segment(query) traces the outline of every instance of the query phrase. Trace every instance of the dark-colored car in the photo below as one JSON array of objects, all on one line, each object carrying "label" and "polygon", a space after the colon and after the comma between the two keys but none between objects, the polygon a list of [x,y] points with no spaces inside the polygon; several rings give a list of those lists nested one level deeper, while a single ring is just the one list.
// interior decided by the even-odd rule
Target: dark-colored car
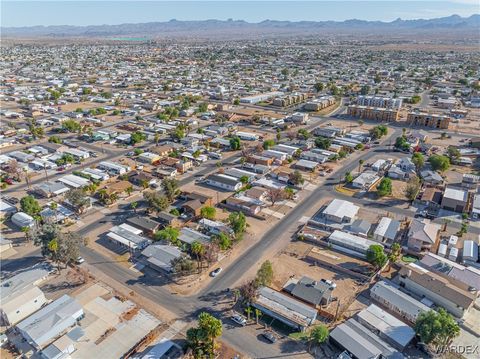
[{"label": "dark-colored car", "polygon": [[277,340],[277,339],[272,332],[266,331],[262,333],[262,336],[271,343],[275,343]]}]

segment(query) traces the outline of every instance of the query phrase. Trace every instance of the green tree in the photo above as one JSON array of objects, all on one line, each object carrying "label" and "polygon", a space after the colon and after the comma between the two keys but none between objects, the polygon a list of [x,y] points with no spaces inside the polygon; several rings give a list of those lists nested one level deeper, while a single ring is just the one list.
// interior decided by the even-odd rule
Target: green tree
[{"label": "green tree", "polygon": [[45,224],[32,234],[33,236],[34,244],[41,247],[42,255],[48,258],[57,264],[58,269],[60,270],[60,263],[66,266],[76,260],[80,254],[80,247],[87,245],[87,240],[77,233],[67,232],[61,232],[60,227],[56,224]]},{"label": "green tree", "polygon": [[52,143],[61,144],[62,142],[61,138],[58,136],[57,136],[54,135],[49,137],[48,142]]},{"label": "green tree", "polygon": [[436,311],[432,310],[420,313],[415,323],[414,330],[423,343],[435,345],[449,345],[452,339],[460,334],[460,327],[452,316],[445,309],[441,308]]},{"label": "green tree", "polygon": [[227,220],[235,234],[237,239],[241,239],[242,236],[246,229],[247,225],[246,219],[245,215],[241,212],[231,212]]},{"label": "green tree", "polygon": [[259,318],[261,317],[262,313],[258,308],[255,308],[254,310],[256,321],[257,326],[259,323]]},{"label": "green tree", "polygon": [[296,170],[294,172],[290,174],[289,179],[290,182],[297,186],[299,185],[303,185],[304,184],[304,180],[303,176],[300,171]]},{"label": "green tree", "polygon": [[332,143],[331,140],[325,137],[317,137],[315,140],[315,146],[321,149],[328,150],[331,146]]},{"label": "green tree", "polygon": [[166,196],[171,203],[175,199],[179,192],[178,181],[175,179],[165,178],[162,183],[162,188]]},{"label": "green tree", "polygon": [[350,172],[346,172],[344,180],[347,184],[351,183],[354,179],[353,175]]},{"label": "green tree", "polygon": [[135,214],[136,212],[136,210],[138,206],[138,202],[135,201],[130,203],[130,206],[133,210]]},{"label": "green tree", "polygon": [[167,197],[158,193],[159,192],[151,191],[146,191],[142,194],[144,198],[147,203],[148,207],[154,210],[158,213],[163,211],[168,208],[168,207],[170,203]]},{"label": "green tree", "polygon": [[410,149],[410,145],[406,139],[406,137],[404,136],[399,136],[401,137],[397,137],[395,143],[395,148],[396,148],[403,151],[409,151]]},{"label": "green tree", "polygon": [[450,161],[448,157],[443,155],[433,155],[429,157],[429,162],[433,170],[443,172],[447,170],[450,166]]},{"label": "green tree", "polygon": [[20,200],[20,204],[22,211],[31,216],[37,216],[41,210],[41,207],[37,200],[32,196],[31,195],[27,195]]},{"label": "green tree", "polygon": [[378,196],[382,197],[384,196],[391,195],[392,193],[392,182],[390,178],[385,177],[385,178],[382,179],[380,183],[377,187],[377,192]]},{"label": "green tree", "polygon": [[416,168],[417,173],[419,172],[424,165],[425,161],[423,154],[419,152],[415,152],[412,156],[412,161],[414,164]]},{"label": "green tree", "polygon": [[256,279],[255,279],[259,287],[260,286],[270,286],[273,280],[274,273],[273,270],[272,264],[271,262],[267,260],[267,261],[263,262],[261,266],[258,270],[256,275]]},{"label": "green tree", "polygon": [[320,82],[318,82],[314,84],[314,87],[317,92],[321,92],[324,88],[324,84]]},{"label": "green tree", "polygon": [[214,239],[214,241],[218,246],[221,250],[226,250],[230,248],[232,244],[231,239],[224,233],[219,233]]},{"label": "green tree", "polygon": [[461,157],[461,154],[457,147],[451,146],[449,146],[447,149],[447,154],[451,162],[453,162],[457,160]]},{"label": "green tree", "polygon": [[372,244],[374,245],[370,245],[369,249],[367,251],[366,257],[367,261],[373,265],[378,269],[384,266],[387,261],[387,255],[385,254],[383,246],[382,246],[378,244]]},{"label": "green tree", "polygon": [[328,328],[324,325],[318,325],[313,328],[309,334],[308,339],[309,343],[313,344],[314,345],[319,345],[323,344],[327,340],[329,336],[329,332]]},{"label": "green tree", "polygon": [[386,126],[382,125],[380,125],[373,127],[370,131],[370,136],[375,140],[387,135],[388,133],[388,129]]},{"label": "green tree", "polygon": [[216,210],[214,207],[210,206],[206,206],[200,209],[200,215],[203,219],[204,218],[211,220],[214,220],[216,216]]},{"label": "green tree", "polygon": [[168,226],[170,227],[167,227],[162,230],[158,231],[154,234],[154,238],[156,241],[160,241],[160,240],[169,242],[173,244],[174,245],[178,245],[180,244],[178,238],[180,233],[178,229]]},{"label": "green tree", "polygon": [[137,143],[141,143],[141,142],[146,140],[146,135],[141,132],[137,131],[133,133],[132,133],[130,138],[130,142],[132,145],[136,145]]},{"label": "green tree", "polygon": [[364,163],[364,160],[362,159],[361,158],[358,162],[358,171],[360,174],[361,170],[361,169]]},{"label": "green tree", "polygon": [[195,256],[197,260],[197,262],[200,262],[200,260],[203,256],[205,253],[205,246],[201,243],[197,241],[193,241],[190,246],[190,250],[193,256]]},{"label": "green tree", "polygon": [[77,213],[83,213],[86,207],[87,208],[90,203],[90,200],[86,195],[85,191],[82,189],[73,189],[69,191],[68,191],[65,196],[66,200],[70,203]]},{"label": "green tree", "polygon": [[401,247],[399,243],[396,242],[392,244],[391,249],[390,255],[388,257],[389,261],[393,263],[397,261],[401,253]]},{"label": "green tree", "polygon": [[230,148],[233,150],[240,150],[241,146],[241,142],[239,137],[235,136],[230,139]]},{"label": "green tree", "polygon": [[222,335],[222,323],[220,320],[205,312],[202,312],[199,316],[199,328],[204,332],[207,339],[207,344],[210,349],[211,350],[207,351],[213,355],[215,347],[215,340]]},{"label": "green tree", "polygon": [[245,175],[244,175],[239,178],[240,182],[244,185],[248,184],[249,180],[249,177]]},{"label": "green tree", "polygon": [[266,151],[267,150],[274,146],[275,145],[275,141],[271,139],[270,139],[263,141],[263,147]]},{"label": "green tree", "polygon": [[405,189],[404,193],[407,199],[411,201],[415,200],[419,192],[420,188],[420,182],[418,178],[419,177],[413,176],[409,181]]},{"label": "green tree", "polygon": [[199,104],[199,108],[198,106],[199,112],[206,112],[208,109],[208,104],[204,102],[204,103]]},{"label": "green tree", "polygon": [[80,123],[72,119],[70,119],[63,122],[62,123],[62,128],[68,131],[68,132],[75,133],[80,131],[81,127]]}]

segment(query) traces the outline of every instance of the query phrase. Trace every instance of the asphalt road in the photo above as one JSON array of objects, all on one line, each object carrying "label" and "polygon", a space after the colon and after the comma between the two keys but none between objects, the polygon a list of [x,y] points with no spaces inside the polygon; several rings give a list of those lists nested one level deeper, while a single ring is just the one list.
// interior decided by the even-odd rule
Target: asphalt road
[{"label": "asphalt road", "polygon": [[[283,234],[296,231],[296,225],[302,216],[311,209],[318,207],[320,201],[327,196],[331,196],[334,190],[333,186],[342,179],[347,171],[354,171],[358,166],[358,162],[361,158],[366,162],[379,153],[386,153],[389,149],[388,138],[379,146],[359,156],[354,156],[345,160],[342,167],[331,176],[326,178],[325,184],[318,188],[295,207],[280,221],[267,232],[237,260],[224,269],[222,273],[208,284],[205,288],[195,295],[187,297],[178,295],[165,288],[165,279],[161,276],[141,275],[87,247],[81,249],[81,254],[89,265],[95,266],[99,270],[109,277],[118,282],[128,286],[137,293],[153,301],[166,308],[179,317],[187,321],[195,319],[199,312],[205,310],[221,318],[225,324],[222,338],[234,347],[254,357],[293,357],[304,350],[292,344],[286,344],[275,346],[261,342],[258,337],[259,333],[249,328],[238,328],[231,323],[220,310],[222,302],[229,300],[226,296],[226,289],[231,288],[238,279],[258,262],[265,252],[269,250],[276,241],[285,241],[281,245],[287,244],[291,239]],[[9,271],[31,266],[33,262],[42,260],[39,249],[30,256],[20,260],[2,262],[2,271]],[[335,193],[336,198],[344,198],[361,204],[367,207],[377,208],[400,214],[411,215],[410,211],[395,207],[385,208],[376,202],[346,196],[340,193]],[[105,215],[96,222],[87,225],[78,232],[85,237],[97,226],[99,221],[122,222],[127,212]],[[193,176],[179,180],[182,185],[192,181],[199,175],[204,175],[215,170],[215,166],[212,162]],[[239,154],[224,161],[227,165],[238,160]],[[395,128],[391,136],[393,139],[401,133],[401,128]]]}]

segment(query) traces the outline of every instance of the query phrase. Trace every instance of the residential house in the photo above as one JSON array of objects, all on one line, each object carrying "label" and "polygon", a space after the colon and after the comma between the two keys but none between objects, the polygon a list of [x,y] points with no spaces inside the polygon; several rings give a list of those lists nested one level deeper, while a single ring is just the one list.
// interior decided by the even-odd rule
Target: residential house
[{"label": "residential house", "polygon": [[412,323],[415,323],[419,315],[424,312],[428,312],[431,308],[402,291],[401,291],[399,286],[390,281],[383,280],[376,283],[370,290],[370,297],[381,305],[387,308],[398,316]]},{"label": "residential house", "polygon": [[295,281],[295,280],[288,281],[283,290],[289,293],[294,297],[316,308],[328,306],[332,300],[332,293],[335,287],[323,281],[317,281],[305,276],[304,276],[299,280]]},{"label": "residential house", "polygon": [[375,230],[373,234],[374,240],[381,242],[385,242],[391,244],[395,241],[400,228],[400,222],[396,220],[392,219],[388,217],[382,217]]},{"label": "residential house", "polygon": [[322,212],[323,216],[329,220],[338,223],[351,223],[356,217],[359,210],[359,207],[348,201],[336,199],[333,199],[328,205]]},{"label": "residential house", "polygon": [[0,284],[0,299],[1,304],[0,313],[0,325],[5,326],[12,326],[37,311],[48,302],[43,292],[37,287],[50,276],[50,269],[46,267],[36,266],[31,269],[23,271],[9,278],[4,279]]},{"label": "residential house", "polygon": [[358,322],[376,334],[382,339],[400,351],[403,351],[408,346],[415,336],[415,332],[411,327],[404,323],[374,304],[370,304],[368,307],[357,313],[356,318]]},{"label": "residential house", "polygon": [[443,179],[437,172],[429,170],[425,170],[420,172],[420,174],[423,180],[426,184],[435,185],[439,185],[443,184],[444,180]]},{"label": "residential house", "polygon": [[182,257],[183,255],[180,249],[174,246],[168,245],[152,244],[147,247],[141,252],[143,259],[147,265],[153,269],[170,273],[174,271],[174,269],[172,266],[172,261]]},{"label": "residential house", "polygon": [[477,299],[478,294],[478,290],[472,291],[470,286],[452,278],[435,273],[415,263],[411,263],[402,267],[399,273],[400,286],[414,293],[419,296],[424,297],[441,307],[445,308],[450,313],[459,318],[463,318]]},{"label": "residential house", "polygon": [[77,322],[81,320],[84,316],[83,308],[77,300],[66,294],[28,317],[16,325],[16,329],[25,340],[36,349],[39,350],[43,348],[61,335],[68,329],[77,325]]},{"label": "residential house", "polygon": [[161,223],[158,222],[149,217],[143,216],[133,216],[135,217],[131,217],[127,218],[126,222],[131,225],[141,230],[143,234],[152,235],[160,229]]},{"label": "residential house", "polygon": [[235,191],[239,190],[242,186],[242,184],[237,178],[222,174],[211,174],[206,178],[205,183],[211,186],[229,191]]},{"label": "residential house", "polygon": [[253,306],[269,316],[276,319],[285,324],[297,330],[303,331],[313,324],[317,316],[317,309],[311,307],[289,296],[267,287],[262,287],[258,290],[258,294],[252,305]]},{"label": "residential house", "polygon": [[164,212],[160,212],[157,217],[157,219],[160,223],[162,226],[167,227],[179,228],[182,226],[183,222],[176,216],[169,213]]},{"label": "residential house", "polygon": [[468,203],[469,196],[467,191],[463,189],[451,187],[452,186],[447,186],[444,191],[444,194],[442,199],[441,206],[444,209],[452,211],[457,212],[463,213],[465,210]]},{"label": "residential house", "polygon": [[351,185],[355,188],[369,191],[380,179],[376,172],[372,171],[365,171],[358,176],[352,181]]},{"label": "residential house", "polygon": [[407,235],[408,239],[407,245],[409,250],[419,253],[426,251],[430,251],[432,247],[435,246],[439,239],[440,225],[434,223],[427,219],[420,220],[416,219],[413,219],[410,225],[410,227]]}]

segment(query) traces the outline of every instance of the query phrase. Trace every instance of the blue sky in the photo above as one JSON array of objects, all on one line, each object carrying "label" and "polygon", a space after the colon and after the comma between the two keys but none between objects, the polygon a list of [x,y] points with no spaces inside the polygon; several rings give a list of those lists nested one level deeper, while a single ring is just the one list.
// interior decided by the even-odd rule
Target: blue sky
[{"label": "blue sky", "polygon": [[119,1],[85,1],[79,0],[47,1],[1,0],[1,25],[6,27],[13,26],[58,25],[94,25],[167,21],[171,19],[184,20],[226,19],[245,20],[251,22],[259,22],[267,19],[296,21],[305,20],[321,21],[326,20],[340,20],[353,19],[391,21],[399,17],[403,19],[434,18],[455,14],[467,16],[480,12],[479,0],[461,0],[439,1],[435,0],[417,1],[410,0],[344,1],[238,1],[231,0],[223,1]]}]

